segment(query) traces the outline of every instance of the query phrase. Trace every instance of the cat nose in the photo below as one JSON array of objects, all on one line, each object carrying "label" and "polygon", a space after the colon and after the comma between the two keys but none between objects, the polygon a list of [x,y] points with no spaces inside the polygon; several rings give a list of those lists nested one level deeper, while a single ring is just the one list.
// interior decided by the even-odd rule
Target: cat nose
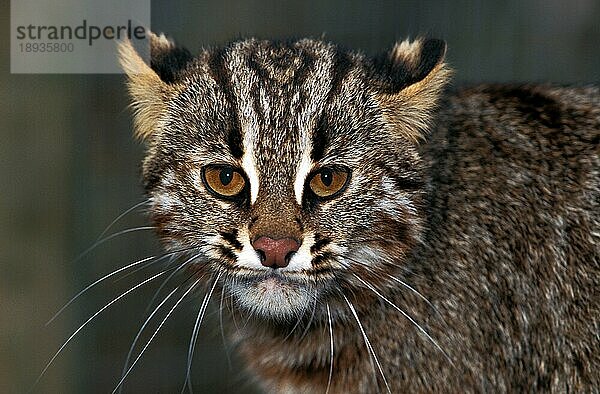
[{"label": "cat nose", "polygon": [[275,268],[283,268],[287,266],[291,257],[300,248],[300,242],[293,238],[287,238],[275,239],[265,236],[261,236],[252,243],[253,248],[261,255],[261,264],[266,267]]}]

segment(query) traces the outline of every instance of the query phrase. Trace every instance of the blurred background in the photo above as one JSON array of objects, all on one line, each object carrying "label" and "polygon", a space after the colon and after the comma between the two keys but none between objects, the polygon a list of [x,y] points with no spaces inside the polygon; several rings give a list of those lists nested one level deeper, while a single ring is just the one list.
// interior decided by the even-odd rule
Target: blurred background
[{"label": "blurred background", "polygon": [[[97,278],[127,264],[161,251],[150,231],[134,231],[112,239],[77,261],[76,257],[95,242],[106,226],[123,212],[143,199],[138,175],[144,147],[132,138],[130,113],[121,75],[11,75],[9,64],[9,2],[1,0],[0,23],[5,31],[0,46],[0,393],[27,393],[47,362],[70,334],[103,305],[144,278],[142,271],[120,280],[109,280],[78,299],[50,325],[44,325],[73,295]],[[550,81],[560,83],[598,83],[600,78],[600,4],[599,0],[422,1],[267,1],[152,1],[152,30],[167,33],[194,53],[204,46],[218,44],[239,37],[279,38],[308,36],[325,38],[374,54],[391,46],[396,39],[423,34],[447,40],[449,63],[457,70],[455,84],[485,81],[492,82]],[[118,381],[130,344],[146,315],[146,305],[161,281],[132,293],[101,315],[78,335],[57,358],[33,392],[48,393],[110,393]],[[188,342],[200,300],[195,299],[184,304],[158,335],[126,383],[125,393],[178,393],[184,380]],[[229,363],[221,337],[216,304],[203,325],[193,367],[194,389],[200,393],[255,392],[241,373],[234,355]],[[119,221],[109,233],[147,224],[144,215],[136,210]]]}]

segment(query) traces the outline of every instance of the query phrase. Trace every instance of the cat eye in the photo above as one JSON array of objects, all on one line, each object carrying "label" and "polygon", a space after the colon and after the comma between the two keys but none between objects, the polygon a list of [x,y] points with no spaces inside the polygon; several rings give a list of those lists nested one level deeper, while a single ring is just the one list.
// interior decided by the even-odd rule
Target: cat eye
[{"label": "cat eye", "polygon": [[309,186],[312,192],[319,198],[330,198],[340,193],[347,185],[349,178],[349,170],[345,169],[326,167],[313,174],[309,182]]},{"label": "cat eye", "polygon": [[212,192],[220,196],[231,198],[239,194],[244,190],[246,183],[244,176],[237,170],[234,167],[226,165],[212,165],[204,167],[202,174],[203,180],[207,188]]}]

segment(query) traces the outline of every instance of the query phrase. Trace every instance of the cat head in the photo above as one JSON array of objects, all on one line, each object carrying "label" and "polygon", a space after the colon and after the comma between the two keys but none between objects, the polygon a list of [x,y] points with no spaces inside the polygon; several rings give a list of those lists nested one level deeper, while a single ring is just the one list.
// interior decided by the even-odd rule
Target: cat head
[{"label": "cat head", "polygon": [[444,41],[424,39],[400,42],[380,57],[370,58],[319,40],[305,39],[283,43],[252,39],[234,42],[222,48],[204,50],[196,57],[163,36],[151,35],[151,63],[147,66],[127,41],[120,46],[120,59],[126,73],[135,111],[135,133],[148,144],[142,171],[153,223],[167,248],[191,250],[190,268],[200,275],[210,274],[224,291],[233,297],[236,305],[263,319],[291,320],[329,298],[342,297],[347,291],[360,292],[363,277],[376,286],[387,285],[421,235],[424,219],[423,205],[424,183],[417,146],[425,136],[436,102],[451,73],[443,62],[446,47]]}]

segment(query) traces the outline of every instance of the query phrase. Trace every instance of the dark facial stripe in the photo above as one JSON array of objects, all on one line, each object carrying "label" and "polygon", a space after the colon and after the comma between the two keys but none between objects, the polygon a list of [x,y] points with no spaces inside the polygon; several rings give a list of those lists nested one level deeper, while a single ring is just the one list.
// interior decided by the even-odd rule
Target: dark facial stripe
[{"label": "dark facial stripe", "polygon": [[399,190],[411,191],[415,191],[420,190],[425,187],[424,181],[417,176],[412,174],[399,174],[397,169],[394,169],[381,162],[375,162],[374,165],[384,170],[388,176],[390,176]]},{"label": "dark facial stripe", "polygon": [[238,259],[237,258],[234,252],[230,249],[222,245],[219,245],[218,248],[219,252],[221,253],[223,258],[229,261],[234,262]]},{"label": "dark facial stripe", "polygon": [[335,58],[333,68],[331,72],[333,76],[330,92],[328,94],[328,101],[331,101],[333,97],[339,93],[341,89],[342,83],[345,78],[349,72],[352,66],[352,61],[347,53],[339,51],[335,53]]},{"label": "dark facial stripe", "polygon": [[[260,84],[253,84],[251,88],[251,95],[253,102],[253,109],[261,124],[265,124],[266,119],[262,107],[260,100]],[[265,80],[268,78],[267,74],[256,62],[253,58],[249,58],[247,62],[248,68],[252,70],[256,73],[260,80]]]},{"label": "dark facial stripe", "polygon": [[316,267],[321,264],[328,261],[334,257],[334,255],[330,252],[324,252],[324,253],[317,255],[312,261],[312,267]]},{"label": "dark facial stripe", "polygon": [[328,128],[328,122],[326,114],[322,114],[313,132],[312,137],[312,142],[311,159],[316,162],[322,159],[324,155],[326,146],[328,145],[328,136],[327,132]]},{"label": "dark facial stripe", "polygon": [[392,178],[399,189],[409,191],[415,191],[423,189],[426,186],[422,180],[412,177],[405,177],[397,175]]},{"label": "dark facial stripe", "polygon": [[[281,84],[277,79],[279,73],[284,73],[292,67],[293,75],[292,79],[285,83],[291,86],[301,86],[314,68],[316,62],[315,58],[305,51],[292,48],[285,48],[282,43],[273,43],[273,47],[276,52],[268,59],[263,59],[259,53],[251,53],[246,60],[247,67],[255,73],[258,78],[262,83],[253,85],[251,92],[254,110],[261,124],[267,125],[272,119],[266,119],[260,100],[260,88],[265,89],[270,95],[275,96],[279,95],[278,90]],[[288,119],[292,116],[291,109],[289,106],[284,106],[281,110],[283,119]],[[290,66],[289,57],[296,57],[300,58],[300,64],[297,66]]]},{"label": "dark facial stripe", "polygon": [[[331,87],[326,100],[326,106],[340,92],[343,81],[351,69],[352,64],[351,60],[346,53],[338,51],[335,55],[334,61],[331,73],[332,77]],[[329,141],[328,140],[328,130],[329,126],[327,116],[323,112],[313,132],[312,139],[312,146],[311,157],[314,162],[322,159]]]},{"label": "dark facial stripe", "polygon": [[220,233],[223,239],[227,241],[230,245],[236,249],[236,250],[241,251],[243,246],[242,245],[237,238],[237,230],[232,231],[228,233],[229,232],[222,232]]},{"label": "dark facial stripe", "polygon": [[326,238],[321,238],[317,236],[316,235],[315,243],[311,246],[310,250],[312,254],[315,254],[321,250],[322,248],[330,243],[330,239]]},{"label": "dark facial stripe", "polygon": [[208,62],[211,75],[224,94],[231,113],[229,122],[226,126],[227,130],[227,143],[234,157],[240,159],[243,155],[243,146],[240,123],[236,108],[236,99],[231,84],[228,71],[224,62],[225,52],[222,48],[213,52]]}]

